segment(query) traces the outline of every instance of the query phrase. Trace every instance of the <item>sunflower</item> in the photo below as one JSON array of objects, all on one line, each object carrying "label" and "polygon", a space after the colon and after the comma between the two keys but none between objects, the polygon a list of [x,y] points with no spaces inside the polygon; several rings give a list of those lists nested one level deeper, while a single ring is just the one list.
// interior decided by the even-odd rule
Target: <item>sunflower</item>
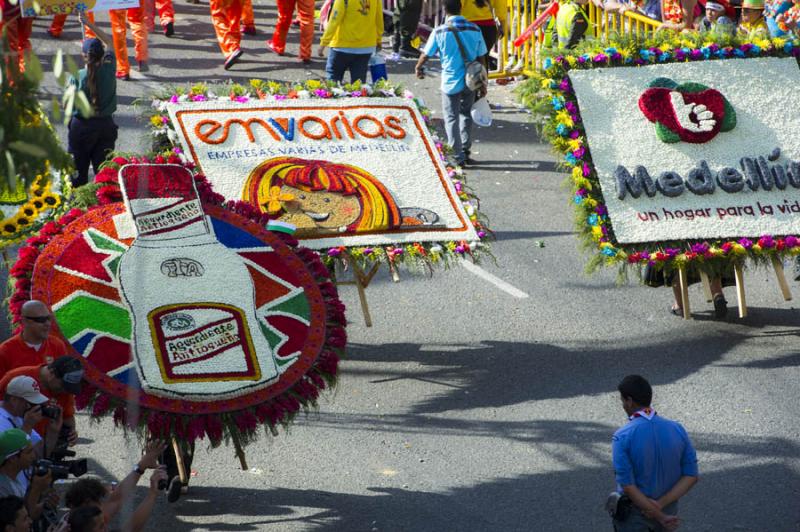
[{"label": "sunflower", "polygon": [[13,219],[7,222],[2,224],[1,230],[3,235],[14,235],[18,229]]},{"label": "sunflower", "polygon": [[33,205],[26,205],[22,210],[21,208],[21,213],[26,217],[31,218],[35,217],[37,215],[37,211]]},{"label": "sunflower", "polygon": [[31,205],[38,211],[42,210],[45,206],[44,202],[40,199],[35,199],[31,201]]},{"label": "sunflower", "polygon": [[54,207],[60,204],[60,198],[52,193],[47,193],[42,199],[46,205],[50,207]]},{"label": "sunflower", "polygon": [[17,225],[21,227],[29,226],[31,222],[30,219],[24,216],[19,216],[16,221]]}]

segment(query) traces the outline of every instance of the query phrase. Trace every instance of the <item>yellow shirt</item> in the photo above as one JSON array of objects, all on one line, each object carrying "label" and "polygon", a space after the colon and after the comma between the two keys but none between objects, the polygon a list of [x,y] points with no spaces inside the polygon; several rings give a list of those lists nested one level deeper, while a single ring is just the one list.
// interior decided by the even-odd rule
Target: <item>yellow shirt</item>
[{"label": "yellow shirt", "polygon": [[745,35],[753,37],[769,37],[769,31],[763,17],[761,17],[751,24],[743,21],[739,23],[738,32],[741,35]]},{"label": "yellow shirt", "polygon": [[484,7],[478,7],[474,0],[463,0],[462,5],[461,16],[472,22],[483,20],[493,20],[492,11],[488,2],[491,1],[491,5],[494,9],[495,14],[502,24],[504,28],[507,26],[507,14],[508,16],[507,0],[486,0]]},{"label": "yellow shirt", "polygon": [[327,25],[320,42],[322,46],[334,48],[362,48],[378,46],[381,42],[384,27],[382,5],[379,0],[334,0]]}]

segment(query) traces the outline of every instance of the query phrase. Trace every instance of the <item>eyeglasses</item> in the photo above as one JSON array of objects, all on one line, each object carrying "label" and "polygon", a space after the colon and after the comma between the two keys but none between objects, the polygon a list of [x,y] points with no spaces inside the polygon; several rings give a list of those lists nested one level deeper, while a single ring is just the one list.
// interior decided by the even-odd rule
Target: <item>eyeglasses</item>
[{"label": "eyeglasses", "polygon": [[43,324],[48,322],[52,319],[51,316],[23,316],[23,318],[33,321],[37,323]]}]

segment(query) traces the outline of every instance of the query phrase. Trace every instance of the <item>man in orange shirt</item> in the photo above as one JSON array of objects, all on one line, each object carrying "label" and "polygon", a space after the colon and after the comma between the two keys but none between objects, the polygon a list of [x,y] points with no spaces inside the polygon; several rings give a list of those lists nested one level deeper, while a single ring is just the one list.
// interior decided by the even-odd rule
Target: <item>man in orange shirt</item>
[{"label": "man in orange shirt", "polygon": [[52,320],[52,315],[45,304],[37,300],[31,300],[24,303],[21,309],[22,332],[8,339],[0,345],[0,380],[10,370],[24,366],[33,366],[52,362],[55,358],[68,353],[67,347],[62,340],[50,332]]},{"label": "man in orange shirt", "polygon": [[[14,378],[21,375],[31,377],[39,383],[40,393],[56,402],[62,411],[63,423],[62,427],[66,434],[66,438],[69,445],[74,445],[77,439],[77,433],[75,429],[75,411],[74,396],[80,392],[83,375],[83,366],[80,360],[71,356],[61,356],[48,364],[20,367],[9,371],[0,381],[0,398],[5,395],[9,382]],[[35,428],[40,435],[46,433],[49,420],[43,418]]]}]

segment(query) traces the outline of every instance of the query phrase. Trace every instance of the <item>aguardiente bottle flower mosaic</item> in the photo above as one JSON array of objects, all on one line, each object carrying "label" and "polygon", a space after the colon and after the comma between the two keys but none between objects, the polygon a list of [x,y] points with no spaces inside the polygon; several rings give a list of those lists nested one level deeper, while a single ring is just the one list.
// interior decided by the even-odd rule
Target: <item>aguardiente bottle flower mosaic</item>
[{"label": "aguardiente bottle flower mosaic", "polygon": [[217,240],[211,223],[204,213],[190,172],[179,165],[131,164],[120,168],[120,179],[125,202],[136,229],[137,237],[120,259],[119,278],[121,292],[131,311],[133,319],[132,347],[138,376],[145,391],[157,395],[183,398],[243,394],[276,379],[279,373],[272,353],[257,319],[252,278],[240,256]]}]

